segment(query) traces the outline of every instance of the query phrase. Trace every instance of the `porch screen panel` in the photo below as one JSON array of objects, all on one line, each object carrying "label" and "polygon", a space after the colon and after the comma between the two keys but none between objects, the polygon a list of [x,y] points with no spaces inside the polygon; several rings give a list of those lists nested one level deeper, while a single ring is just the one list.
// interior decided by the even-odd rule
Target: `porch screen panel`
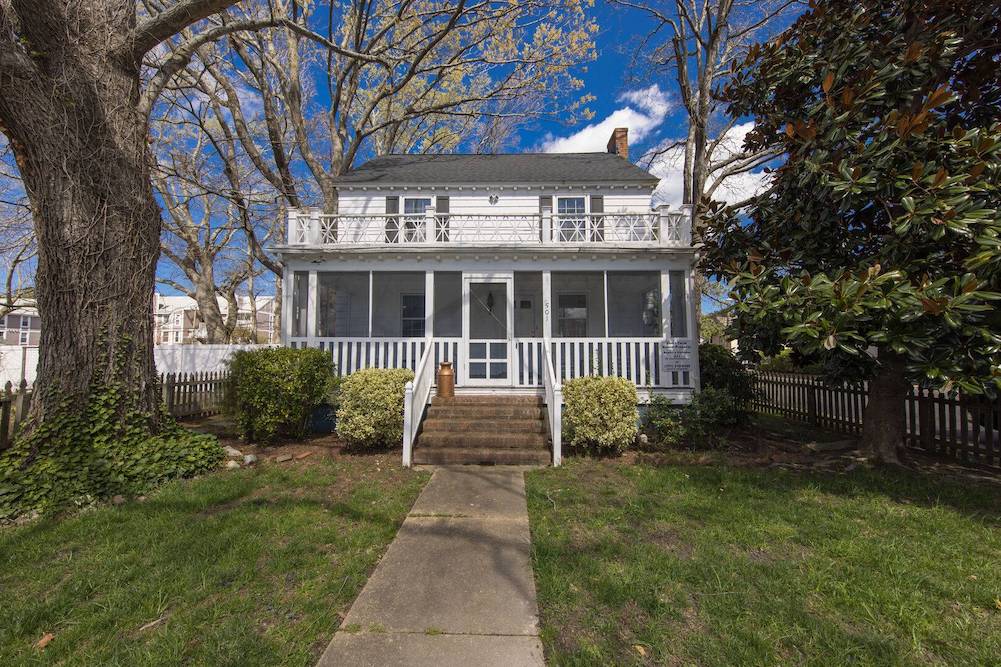
[{"label": "porch screen panel", "polygon": [[543,338],[542,291],[542,272],[514,272],[514,337],[519,338]]},{"label": "porch screen panel", "polygon": [[680,270],[670,270],[669,275],[670,303],[670,332],[672,337],[688,337],[687,320],[686,283],[685,272]]},{"label": "porch screen panel", "polygon": [[369,307],[368,280],[368,272],[319,272],[317,276],[318,290],[317,300],[318,314],[318,335],[322,337],[368,337],[368,311]]},{"label": "porch screen panel", "polygon": [[305,271],[295,271],[293,275],[292,314],[292,335],[298,337],[303,337],[307,335],[308,313],[309,273]]},{"label": "porch screen panel", "polygon": [[373,272],[373,292],[372,337],[397,337],[420,338],[425,335],[424,314],[425,274],[421,272]]},{"label": "porch screen panel", "polygon": [[436,272],[434,274],[434,336],[439,337],[462,337],[462,272]]},{"label": "porch screen panel", "polygon": [[604,277],[602,272],[553,272],[551,280],[552,290],[554,337],[587,338],[604,337],[605,306],[604,297]]},{"label": "porch screen panel", "polygon": [[608,285],[609,335],[613,337],[659,337],[661,333],[661,316],[660,273],[655,271],[631,272],[609,271],[607,275]]}]

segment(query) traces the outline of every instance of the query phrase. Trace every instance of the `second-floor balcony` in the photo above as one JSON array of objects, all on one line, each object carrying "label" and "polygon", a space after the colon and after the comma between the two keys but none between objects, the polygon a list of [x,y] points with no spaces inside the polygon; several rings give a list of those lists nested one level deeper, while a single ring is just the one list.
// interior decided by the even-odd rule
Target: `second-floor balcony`
[{"label": "second-floor balcony", "polygon": [[565,214],[547,212],[521,215],[495,215],[439,213],[431,209],[422,214],[348,215],[329,215],[315,211],[293,210],[288,215],[288,245],[323,247],[376,246],[416,247],[437,246],[625,246],[686,248],[691,246],[690,216],[682,210],[671,211],[665,206],[651,212],[633,212]]}]

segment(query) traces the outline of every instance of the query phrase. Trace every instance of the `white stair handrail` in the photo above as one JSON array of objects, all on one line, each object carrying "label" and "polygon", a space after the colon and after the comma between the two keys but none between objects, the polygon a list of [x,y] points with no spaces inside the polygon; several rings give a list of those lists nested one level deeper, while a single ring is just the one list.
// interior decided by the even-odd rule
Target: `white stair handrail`
[{"label": "white stair handrail", "polygon": [[413,446],[422,415],[428,400],[433,382],[433,370],[430,361],[433,356],[433,350],[434,346],[432,340],[427,340],[425,348],[416,367],[414,380],[407,383],[405,387],[404,403],[403,466],[407,468],[411,467]]},{"label": "white stair handrail", "polygon": [[561,465],[562,455],[562,406],[563,400],[561,384],[557,382],[548,341],[543,346],[544,371],[543,373],[544,387],[553,452],[553,467]]}]

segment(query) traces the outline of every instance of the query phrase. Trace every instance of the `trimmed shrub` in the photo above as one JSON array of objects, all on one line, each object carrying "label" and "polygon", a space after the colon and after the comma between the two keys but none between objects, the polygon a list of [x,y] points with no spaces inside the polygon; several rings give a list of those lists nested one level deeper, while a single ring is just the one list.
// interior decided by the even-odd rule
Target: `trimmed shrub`
[{"label": "trimmed shrub", "polygon": [[724,425],[735,425],[745,423],[749,417],[750,403],[754,396],[754,380],[751,372],[740,363],[729,350],[721,346],[712,344],[704,344],[699,346],[699,359],[702,389],[722,390],[711,395],[714,402],[726,401],[723,407],[714,405],[713,410],[723,421]]},{"label": "trimmed shrub", "polygon": [[403,433],[405,384],[414,379],[414,373],[407,369],[364,369],[356,372],[344,379],[341,389],[339,407],[337,411],[337,434],[351,445],[366,448],[402,445]]},{"label": "trimmed shrub", "polygon": [[300,439],[306,436],[311,414],[317,407],[334,402],[338,380],[329,354],[317,349],[266,348],[235,352],[229,361],[230,383],[227,408],[234,418],[241,437],[248,441],[270,443],[281,437]]},{"label": "trimmed shrub", "polygon": [[563,385],[564,404],[563,423],[567,443],[574,449],[596,453],[617,454],[629,447],[634,441],[638,432],[637,392],[633,383],[621,377],[588,376],[570,380]]}]

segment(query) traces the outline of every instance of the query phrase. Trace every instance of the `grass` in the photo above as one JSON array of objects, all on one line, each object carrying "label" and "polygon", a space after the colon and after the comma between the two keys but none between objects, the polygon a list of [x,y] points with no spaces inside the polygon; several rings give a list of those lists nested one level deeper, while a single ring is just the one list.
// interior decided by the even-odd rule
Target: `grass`
[{"label": "grass", "polygon": [[957,482],[907,471],[859,469],[844,475],[729,466],[725,464],[654,467],[605,461],[572,460],[562,468],[533,471],[526,476],[533,544],[532,550],[547,660],[554,665],[652,664],[744,665],[856,665],[999,664],[1001,641],[1001,487]]},{"label": "grass", "polygon": [[[273,464],[168,484],[146,501],[99,508],[57,521],[49,520],[0,532],[0,664],[133,665],[312,665],[396,532],[428,476],[402,470],[395,458],[367,456]],[[34,645],[48,632],[55,636],[43,651]]]}]

